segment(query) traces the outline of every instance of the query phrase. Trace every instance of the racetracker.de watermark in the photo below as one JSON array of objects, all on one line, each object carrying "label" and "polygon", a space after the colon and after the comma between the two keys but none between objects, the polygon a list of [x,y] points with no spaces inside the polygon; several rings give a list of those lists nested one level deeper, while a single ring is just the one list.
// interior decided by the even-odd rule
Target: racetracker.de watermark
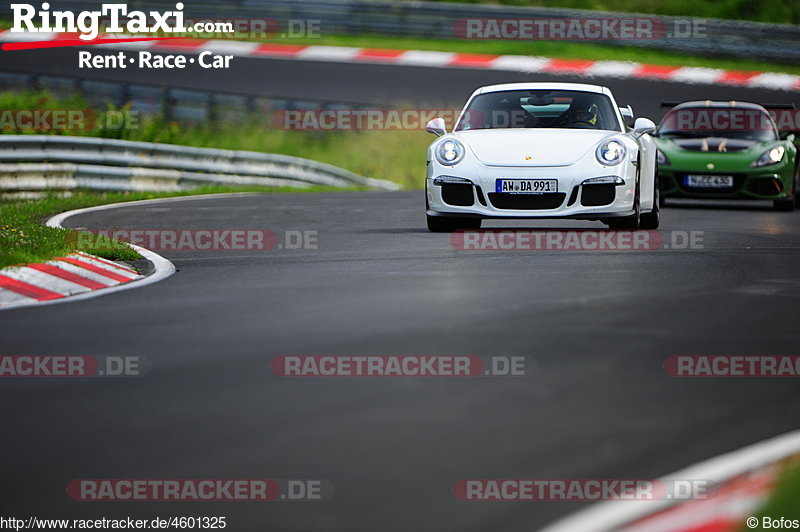
[{"label": "racetracker.de watermark", "polygon": [[643,251],[666,250],[695,250],[704,249],[704,231],[670,231],[662,232],[654,230],[625,231],[621,230],[590,230],[586,229],[574,230],[563,229],[541,230],[502,230],[486,229],[458,231],[453,233],[450,238],[451,246],[458,251],[585,251]]},{"label": "racetracker.de watermark", "polygon": [[303,355],[299,356],[277,356],[270,361],[270,368],[274,374],[283,377],[467,377],[490,376],[525,376],[528,371],[528,358],[521,356],[433,355],[367,355],[359,356],[337,355]]},{"label": "racetracker.de watermark", "polygon": [[146,358],[138,356],[100,356],[78,355],[0,355],[0,378],[50,378],[101,377],[137,377],[145,375],[150,372],[152,365]]},{"label": "racetracker.de watermark", "polygon": [[186,18],[184,22],[185,31],[171,35],[189,38],[208,38],[237,40],[252,39],[282,39],[321,38],[323,34],[321,19],[298,19],[250,18],[234,17],[232,18]]},{"label": "racetracker.de watermark", "polygon": [[700,38],[707,38],[706,22],[701,19],[666,19],[635,17],[573,18],[459,18],[453,25],[453,33],[456,38],[467,40],[542,40],[597,41],[631,41]]},{"label": "racetracker.de watermark", "polygon": [[[295,131],[417,131],[425,130],[427,123],[434,118],[443,118],[447,123],[454,124],[461,114],[461,109],[405,108],[387,109],[343,108],[341,109],[307,109],[277,110],[272,113],[270,119],[271,126],[276,129]],[[461,123],[484,123],[483,114],[477,111],[466,111]]]},{"label": "racetracker.de watermark", "polygon": [[752,355],[675,355],[667,358],[663,364],[664,369],[670,376],[679,377],[800,377],[800,356]]},{"label": "racetracker.de watermark", "polygon": [[452,488],[453,495],[463,501],[587,501],[618,500],[641,501],[707,499],[714,486],[710,481],[694,479],[648,480],[632,479],[540,479],[461,479],[455,482]]},{"label": "racetracker.de watermark", "polygon": [[766,113],[760,109],[737,108],[725,108],[695,108],[675,109],[668,112],[659,127],[660,131],[685,131],[689,132],[722,131],[730,132],[773,131],[776,127],[780,131],[800,131],[800,110],[792,109],[768,109]]},{"label": "racetracker.de watermark", "polygon": [[106,131],[137,130],[140,126],[140,116],[138,112],[127,110],[123,111],[113,110],[98,112],[92,109],[0,109],[0,131],[13,132],[36,132],[79,131],[102,130]]},{"label": "racetracker.de watermark", "polygon": [[76,479],[67,484],[67,495],[73,500],[82,502],[91,501],[242,501],[320,501],[328,499],[333,495],[333,486],[329,481],[322,479]]},{"label": "racetracker.de watermark", "polygon": [[243,251],[300,250],[318,250],[318,232],[314,230],[289,230],[279,231],[243,229],[155,229],[151,230],[129,229],[88,229],[81,231],[71,231],[66,234],[66,243],[74,249],[82,251],[115,250],[126,248],[126,243],[137,245],[153,251]]}]

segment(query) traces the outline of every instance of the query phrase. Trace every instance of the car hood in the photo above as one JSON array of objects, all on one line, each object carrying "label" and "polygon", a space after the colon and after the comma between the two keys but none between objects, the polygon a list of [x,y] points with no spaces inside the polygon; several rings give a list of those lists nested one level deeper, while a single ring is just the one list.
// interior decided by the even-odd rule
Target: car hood
[{"label": "car hood", "polygon": [[762,142],[746,139],[737,139],[717,137],[705,137],[703,138],[667,138],[663,139],[663,144],[668,145],[670,144],[676,148],[688,151],[698,152],[721,153],[728,153],[746,151]]},{"label": "car hood", "polygon": [[575,163],[589,151],[593,151],[602,140],[619,132],[573,129],[495,129],[493,130],[475,130],[458,132],[455,136],[466,145],[483,164],[491,166],[540,167],[549,166],[567,166]]}]

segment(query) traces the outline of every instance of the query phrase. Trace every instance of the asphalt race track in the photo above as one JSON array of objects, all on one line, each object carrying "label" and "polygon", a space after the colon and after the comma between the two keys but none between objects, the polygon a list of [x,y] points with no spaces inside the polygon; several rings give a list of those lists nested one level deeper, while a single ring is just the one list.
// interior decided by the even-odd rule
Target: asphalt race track
[{"label": "asphalt race track", "polygon": [[[257,251],[164,252],[180,271],[161,283],[86,301],[2,312],[0,324],[3,354],[139,355],[153,363],[152,372],[139,378],[5,380],[0,388],[0,416],[4,419],[1,499],[16,515],[65,518],[227,515],[231,531],[531,531],[579,506],[568,502],[461,502],[450,493],[455,480],[469,478],[655,478],[706,458],[797,428],[800,390],[795,379],[673,378],[661,367],[666,357],[677,354],[790,355],[798,353],[797,311],[800,294],[800,213],[778,213],[763,205],[686,204],[663,211],[662,231],[703,231],[703,249],[656,249],[649,251],[457,251],[447,235],[426,232],[421,191],[393,193],[338,193],[210,197],[127,207],[70,218],[72,228],[254,229],[318,231],[318,249]],[[237,502],[233,503],[73,502],[64,493],[69,480],[81,478],[326,478],[336,489],[332,499],[320,502]],[[311,354],[456,354],[525,356],[527,376],[456,378],[284,378],[270,372],[272,356]],[[488,227],[603,228],[599,223],[559,221],[526,223],[497,221]]]},{"label": "asphalt race track", "polygon": [[631,105],[638,116],[646,116],[658,121],[664,110],[659,106],[662,100],[719,99],[734,99],[764,103],[781,103],[794,101],[794,93],[726,86],[692,85],[671,82],[533,74],[473,69],[449,68],[443,69],[394,65],[361,64],[237,57],[232,60],[230,69],[223,71],[210,71],[195,64],[180,70],[141,70],[137,69],[93,70],[78,69],[77,48],[16,51],[0,55],[0,71],[34,72],[83,78],[153,84],[192,89],[315,100],[352,102],[372,104],[379,108],[409,105],[428,106],[437,105],[462,107],[469,95],[479,86],[496,83],[532,81],[569,81],[605,84],[610,87],[620,105]]},{"label": "asphalt race track", "polygon": [[[447,236],[426,231],[422,191],[206,197],[121,208],[70,218],[70,227],[145,229],[259,229],[318,232],[318,249],[255,251],[163,252],[180,271],[161,283],[85,301],[0,313],[0,355],[49,354],[143,356],[153,364],[151,373],[134,379],[6,380],[0,388],[0,417],[4,419],[0,493],[4,507],[18,515],[60,518],[116,517],[227,516],[230,530],[302,532],[532,531],[582,505],[564,502],[460,502],[450,490],[462,478],[654,478],[728,451],[799,427],[800,387],[795,379],[681,379],[670,377],[661,366],[670,355],[797,355],[800,342],[800,213],[778,213],[765,203],[682,203],[663,210],[661,231],[669,243],[673,231],[701,231],[703,248],[638,251],[458,251]],[[237,58],[223,76],[192,67],[184,71],[78,71],[75,49],[0,54],[0,70],[38,72],[297,98],[340,100],[383,105],[459,105],[480,85],[510,81],[583,81],[587,78],[487,71]],[[257,478],[326,479],[335,487],[334,497],[323,502],[154,503],[78,503],[65,496],[67,483],[78,478]],[[275,355],[439,355],[526,356],[527,375],[518,377],[434,378],[281,378],[268,366]],[[765,90],[596,78],[639,114],[658,120],[661,100],[720,98],[782,103],[795,94]],[[600,223],[557,221],[520,223],[498,221],[484,227],[604,228]]]}]

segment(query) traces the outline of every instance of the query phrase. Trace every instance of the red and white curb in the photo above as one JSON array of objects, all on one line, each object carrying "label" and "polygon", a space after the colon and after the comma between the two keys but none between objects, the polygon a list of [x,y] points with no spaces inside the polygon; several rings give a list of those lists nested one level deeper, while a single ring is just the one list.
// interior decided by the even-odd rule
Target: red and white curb
[{"label": "red and white curb", "polygon": [[[0,310],[75,301],[97,297],[158,282],[172,275],[176,270],[174,264],[162,256],[139,246],[127,244],[153,265],[153,272],[146,276],[142,276],[130,268],[86,253],[78,252],[46,262],[0,269]],[[64,221],[73,216],[138,204],[196,199],[212,196],[229,196],[238,194],[225,193],[208,195],[135,201],[103,205],[69,211],[52,217],[46,223],[47,227],[62,228]]]},{"label": "red and white curb", "polygon": [[[690,84],[724,85],[800,92],[800,76],[773,72],[724,70],[710,68],[655,65],[623,61],[600,61],[515,55],[499,55],[466,53],[311,45],[298,45],[211,39],[188,39],[182,39],[105,44],[96,45],[101,48],[199,53],[206,51],[242,57],[393,65],[482,69],[515,72],[609,78],[669,81]],[[0,42],[49,41],[76,39],[78,34],[58,33],[11,33],[4,30],[0,35]],[[119,35],[101,35],[97,38],[124,37]]]},{"label": "red and white curb", "polygon": [[86,253],[78,252],[44,262],[0,269],[0,308],[27,305],[40,302],[58,300],[66,297],[115,286],[142,278],[136,271],[127,267]]},{"label": "red and white curb", "polygon": [[719,486],[717,490],[710,492],[707,497],[683,501],[675,500],[632,501],[626,500],[599,503],[545,527],[541,532],[572,532],[578,530],[590,530],[594,532],[735,532],[747,528],[746,519],[754,516],[770,494],[783,463],[800,454],[800,429],[711,459],[659,479],[665,484],[675,480],[697,480]]},{"label": "red and white curb", "polygon": [[753,473],[729,481],[707,499],[700,499],[685,503],[642,519],[630,525],[621,528],[620,532],[738,532],[746,526],[747,519],[756,515],[769,496],[782,470],[777,466],[770,466]]}]

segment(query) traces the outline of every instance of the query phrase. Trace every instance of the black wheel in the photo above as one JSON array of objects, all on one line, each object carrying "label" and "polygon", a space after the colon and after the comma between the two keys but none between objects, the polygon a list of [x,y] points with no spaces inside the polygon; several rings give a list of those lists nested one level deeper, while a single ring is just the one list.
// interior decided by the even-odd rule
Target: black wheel
[{"label": "black wheel", "polygon": [[453,217],[433,216],[427,215],[427,227],[432,232],[453,232],[461,229],[466,230],[475,230],[480,229],[482,219],[478,218],[463,218]]},{"label": "black wheel", "polygon": [[798,190],[797,182],[798,178],[798,172],[796,169],[794,176],[792,190],[789,198],[777,200],[774,200],[773,205],[775,210],[787,212],[794,211],[796,206],[798,206],[798,196],[797,192]]},{"label": "black wheel", "polygon": [[641,225],[642,217],[640,209],[640,193],[638,179],[637,175],[637,181],[634,202],[634,214],[625,217],[609,218],[604,221],[612,230],[638,230]]},{"label": "black wheel", "polygon": [[794,176],[794,183],[793,196],[795,203],[795,207],[800,207],[800,195],[798,195],[798,190],[800,190],[800,159],[799,157],[796,166]]},{"label": "black wheel", "polygon": [[660,184],[658,176],[658,169],[656,165],[654,187],[653,209],[651,212],[641,215],[640,229],[653,230],[658,229],[660,222],[660,207],[661,205]]}]

